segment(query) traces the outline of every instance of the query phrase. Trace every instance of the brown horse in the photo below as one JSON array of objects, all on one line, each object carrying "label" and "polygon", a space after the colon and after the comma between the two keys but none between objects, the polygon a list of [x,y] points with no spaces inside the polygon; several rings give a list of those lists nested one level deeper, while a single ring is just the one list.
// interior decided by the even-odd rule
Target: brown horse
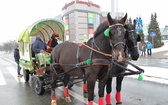
[{"label": "brown horse", "polygon": [[[65,99],[69,102],[71,101],[69,95],[67,85],[71,77],[73,76],[81,78],[86,78],[87,83],[88,95],[88,105],[93,105],[94,93],[95,83],[98,78],[99,82],[99,105],[104,105],[103,99],[104,95],[104,89],[108,76],[107,76],[110,70],[108,68],[111,63],[111,59],[115,59],[117,62],[121,62],[124,60],[125,56],[124,50],[125,46],[125,37],[124,24],[127,18],[127,14],[120,20],[112,19],[108,12],[107,18],[108,20],[108,27],[109,29],[108,36],[104,36],[104,32],[102,31],[101,30],[99,34],[94,34],[94,37],[90,39],[87,43],[80,46],[79,45],[74,43],[66,42],[60,44],[54,48],[51,54],[51,89],[52,93],[51,94],[52,104],[56,105],[56,100],[55,89],[57,86],[57,81],[62,80],[64,84],[64,91]],[[61,74],[65,75],[61,78],[60,74]],[[91,60],[91,63],[87,63],[90,62]]]},{"label": "brown horse", "polygon": [[[132,59],[133,60],[137,60],[139,57],[139,55],[137,47],[137,37],[135,27],[136,24],[134,20],[134,24],[133,25],[129,24],[124,25],[124,26],[126,30],[126,48],[129,52],[130,56]],[[121,92],[121,87],[124,76],[125,75],[119,75],[121,76],[116,76],[116,96],[115,94],[116,101],[116,105],[122,105],[121,99],[121,95],[120,90]],[[110,94],[112,90],[112,77],[111,77],[109,78],[108,79],[108,80],[106,84],[106,105],[112,105],[111,102],[111,98]],[[118,75],[116,74],[124,73],[125,71],[125,69],[114,64],[113,65],[112,69],[113,71],[113,75]],[[122,66],[127,67],[128,64],[127,63],[123,63]]]},{"label": "brown horse", "polygon": [[[129,53],[132,60],[137,60],[139,58],[139,54],[137,48],[137,37],[135,27],[136,24],[134,20],[134,24],[133,25],[131,24],[125,24],[124,27],[126,32],[125,35],[125,39],[126,43],[125,48],[125,53]],[[123,76],[118,76],[117,79],[116,83],[116,87],[117,91],[116,96],[117,105],[121,104],[121,98],[120,93],[121,89],[121,85],[123,78]],[[111,105],[111,98],[110,94],[112,90],[111,87],[112,79],[112,75],[109,79],[108,80],[106,84],[106,93],[107,91],[106,98],[106,103],[107,105]],[[108,27],[108,22],[104,22],[100,24],[95,32],[95,34],[97,34],[101,31],[105,31],[107,29],[104,27]],[[115,65],[114,65],[112,69],[113,71],[113,73],[111,74],[115,75],[116,74],[125,72],[125,69],[119,67]],[[84,81],[83,88],[84,93],[87,93],[87,88],[85,87],[86,85],[86,81]],[[125,65],[121,65],[125,67],[127,66],[126,62]],[[102,27],[103,25],[104,29],[100,29],[100,27]],[[127,54],[126,54],[127,56],[129,55]]]}]

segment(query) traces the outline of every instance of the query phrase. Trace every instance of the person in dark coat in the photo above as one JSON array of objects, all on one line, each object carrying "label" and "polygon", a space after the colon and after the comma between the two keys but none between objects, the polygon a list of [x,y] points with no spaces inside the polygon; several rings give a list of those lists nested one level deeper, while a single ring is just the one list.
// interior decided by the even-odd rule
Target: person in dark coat
[{"label": "person in dark coat", "polygon": [[142,51],[141,55],[144,56],[142,55],[146,55],[146,44],[147,43],[143,42],[142,47]]},{"label": "person in dark coat", "polygon": [[33,50],[35,54],[42,53],[44,53],[46,49],[48,49],[49,48],[45,42],[43,42],[43,38],[42,35],[38,34],[40,35],[37,35],[36,39],[32,46],[32,50]]},{"label": "person in dark coat", "polygon": [[18,44],[14,50],[14,57],[15,61],[17,64],[17,69],[18,77],[22,77],[24,75],[20,74],[21,68],[19,64],[20,55],[19,52],[19,46]]},{"label": "person in dark coat", "polygon": [[50,48],[51,47],[47,46],[47,45],[44,41],[43,43],[43,39],[42,35],[37,35],[36,39],[32,46],[32,49],[34,53],[36,58],[37,58],[39,62],[38,65],[40,65],[40,67],[45,66],[46,62],[45,64],[46,61],[45,60],[46,50]]},{"label": "person in dark coat", "polygon": [[51,52],[53,48],[57,45],[58,45],[58,39],[57,39],[59,36],[59,34],[55,33],[53,33],[49,41],[48,42],[48,46],[51,48],[47,51],[50,52]]},{"label": "person in dark coat", "polygon": [[141,48],[142,50],[141,46],[142,48],[141,37],[137,31],[137,46],[139,54],[141,54]]}]

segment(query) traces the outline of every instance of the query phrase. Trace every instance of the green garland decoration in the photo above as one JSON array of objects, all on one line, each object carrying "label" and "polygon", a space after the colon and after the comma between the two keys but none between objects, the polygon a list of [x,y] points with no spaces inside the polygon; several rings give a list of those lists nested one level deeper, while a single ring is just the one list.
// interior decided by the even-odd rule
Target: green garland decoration
[{"label": "green garland decoration", "polygon": [[48,63],[46,64],[50,64],[51,62],[51,58],[48,58],[46,62]]},{"label": "green garland decoration", "polygon": [[91,59],[87,59],[86,62],[87,65],[90,65],[91,63]]},{"label": "green garland decoration", "polygon": [[104,35],[107,37],[109,37],[109,28],[104,31]]},{"label": "green garland decoration", "polygon": [[140,74],[139,73],[138,80],[140,81],[144,80],[143,79],[142,75]]}]

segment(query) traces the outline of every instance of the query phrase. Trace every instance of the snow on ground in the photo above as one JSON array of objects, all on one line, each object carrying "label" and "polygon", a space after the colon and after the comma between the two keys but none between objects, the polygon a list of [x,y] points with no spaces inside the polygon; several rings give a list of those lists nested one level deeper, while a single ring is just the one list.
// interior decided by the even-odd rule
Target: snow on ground
[{"label": "snow on ground", "polygon": [[[165,84],[168,84],[168,68],[153,67],[143,66],[138,66],[141,68],[145,71],[142,75],[143,76],[143,80],[151,81]],[[132,75],[130,76],[127,77],[137,78],[138,80],[138,75]],[[137,70],[135,68],[129,65],[128,68],[132,70]]]},{"label": "snow on ground", "polygon": [[[157,48],[153,48],[152,51],[152,53],[155,53],[163,51],[168,51],[168,43],[166,43],[161,47]],[[167,52],[167,54],[168,54],[168,53]]]},{"label": "snow on ground", "polygon": [[[144,69],[145,72],[142,74],[143,78],[143,80],[151,81],[161,83],[168,84],[168,68],[152,67],[150,67],[146,65],[147,66],[138,66],[143,69]],[[168,43],[165,43],[162,47],[158,48],[154,48],[152,49],[152,53],[156,53],[164,51],[167,51],[167,53],[165,53],[165,56],[168,56]],[[132,75],[130,76],[127,77],[138,78],[138,75]],[[128,68],[132,70],[136,70],[136,69],[129,65]]]}]

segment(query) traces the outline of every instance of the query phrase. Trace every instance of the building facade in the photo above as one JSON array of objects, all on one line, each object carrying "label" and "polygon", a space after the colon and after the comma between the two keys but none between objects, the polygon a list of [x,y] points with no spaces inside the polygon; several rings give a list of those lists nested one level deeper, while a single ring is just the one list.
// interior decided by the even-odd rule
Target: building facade
[{"label": "building facade", "polygon": [[72,2],[66,3],[62,9],[62,17],[63,21],[65,24],[65,33],[66,31],[65,39],[68,40],[76,42],[83,42],[84,36],[84,35],[88,37],[88,38],[92,37],[94,32],[98,26],[101,22],[102,15],[101,13],[101,9],[99,5],[95,4],[90,1],[73,0]]},{"label": "building facade", "polygon": [[162,42],[167,43],[168,43],[168,26],[166,25],[161,34],[163,35],[161,35],[162,37]]}]

